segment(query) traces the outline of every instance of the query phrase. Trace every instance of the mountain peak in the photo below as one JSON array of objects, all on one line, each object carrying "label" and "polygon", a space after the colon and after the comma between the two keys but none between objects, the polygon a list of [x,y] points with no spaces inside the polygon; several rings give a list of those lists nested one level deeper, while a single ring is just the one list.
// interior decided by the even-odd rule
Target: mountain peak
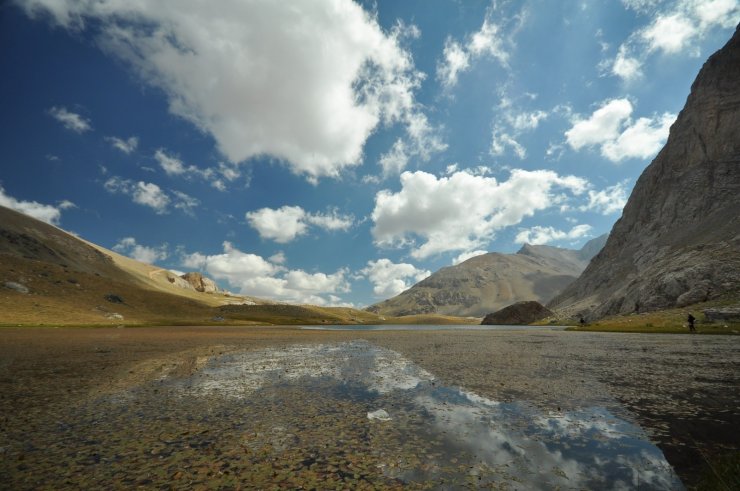
[{"label": "mountain peak", "polygon": [[524,244],[516,254],[490,253],[476,256],[456,265],[443,268],[397,296],[371,306],[368,310],[384,315],[395,316],[435,313],[447,315],[480,317],[519,301],[528,300],[546,302],[574,280],[585,268],[590,258],[582,258],[582,251],[573,250],[543,245]]},{"label": "mountain peak", "polygon": [[727,295],[737,295],[740,280],[740,215],[740,120],[740,26],[726,45],[707,60],[693,83],[685,106],[672,126],[665,146],[639,178],[620,218],[615,225],[601,253],[596,256],[581,277],[548,305],[566,315],[588,312],[591,317],[682,307]]}]

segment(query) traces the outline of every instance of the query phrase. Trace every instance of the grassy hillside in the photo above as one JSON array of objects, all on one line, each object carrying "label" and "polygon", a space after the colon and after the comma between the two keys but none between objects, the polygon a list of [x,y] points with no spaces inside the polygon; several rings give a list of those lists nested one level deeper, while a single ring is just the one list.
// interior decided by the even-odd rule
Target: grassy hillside
[{"label": "grassy hillside", "polygon": [[547,324],[572,325],[568,330],[581,331],[612,332],[674,333],[689,333],[687,322],[688,313],[691,312],[697,319],[696,324],[697,334],[740,334],[740,322],[707,321],[703,313],[704,309],[739,305],[736,299],[726,298],[726,299],[696,304],[689,307],[678,309],[670,309],[639,314],[621,315],[610,316],[588,323],[584,326],[579,325],[577,319],[549,318],[537,323],[541,325]]}]

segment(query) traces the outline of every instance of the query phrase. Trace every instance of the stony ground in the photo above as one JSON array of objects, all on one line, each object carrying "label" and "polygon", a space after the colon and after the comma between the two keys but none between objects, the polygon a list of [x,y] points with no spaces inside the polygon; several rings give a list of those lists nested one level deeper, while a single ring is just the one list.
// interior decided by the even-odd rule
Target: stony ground
[{"label": "stony ground", "polygon": [[[181,377],[197,371],[212,356],[227,352],[310,343],[322,343],[360,339],[396,351],[428,371],[447,385],[460,386],[477,394],[499,401],[526,401],[544,410],[569,410],[593,406],[604,406],[616,415],[638,422],[659,446],[689,488],[713,457],[740,451],[740,338],[724,336],[653,335],[566,332],[560,331],[396,331],[350,332],[303,331],[285,328],[176,328],[94,329],[1,329],[0,337],[0,489],[31,488],[34,469],[32,441],[50,443],[39,435],[53,428],[74,427],[75,409],[104,396],[111,396],[164,376]],[[80,421],[95,425],[99,414],[79,412]],[[104,434],[90,445],[106,446]],[[65,488],[63,481],[52,487]]]}]

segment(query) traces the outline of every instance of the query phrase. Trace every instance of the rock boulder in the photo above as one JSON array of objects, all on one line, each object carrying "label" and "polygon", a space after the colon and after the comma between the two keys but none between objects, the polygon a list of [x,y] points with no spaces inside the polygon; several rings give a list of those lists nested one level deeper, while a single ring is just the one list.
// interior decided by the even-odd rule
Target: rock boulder
[{"label": "rock boulder", "polygon": [[208,293],[213,293],[219,291],[218,287],[214,281],[204,276],[198,272],[189,272],[181,276],[181,278],[188,282],[196,291]]},{"label": "rock boulder", "polygon": [[506,307],[494,313],[488,314],[482,321],[481,325],[527,325],[552,315],[554,313],[536,301],[521,301]]}]

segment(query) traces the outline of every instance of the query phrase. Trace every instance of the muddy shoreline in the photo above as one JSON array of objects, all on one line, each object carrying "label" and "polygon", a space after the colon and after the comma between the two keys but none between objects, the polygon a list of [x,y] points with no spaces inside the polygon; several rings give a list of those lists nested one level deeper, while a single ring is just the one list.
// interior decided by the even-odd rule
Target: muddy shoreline
[{"label": "muddy shoreline", "polygon": [[0,415],[0,474],[5,474],[3,488],[29,488],[26,478],[34,471],[22,448],[22,436],[47,427],[81,402],[130,389],[157,379],[184,377],[198,371],[211,357],[226,353],[303,344],[342,342],[360,339],[403,355],[448,385],[461,387],[498,402],[525,401],[545,411],[564,411],[593,406],[604,407],[617,415],[637,422],[658,446],[689,488],[696,482],[708,459],[740,450],[740,340],[730,336],[646,335],[544,331],[362,331],[304,331],[292,328],[175,327],[171,328],[79,329],[0,329]]}]

